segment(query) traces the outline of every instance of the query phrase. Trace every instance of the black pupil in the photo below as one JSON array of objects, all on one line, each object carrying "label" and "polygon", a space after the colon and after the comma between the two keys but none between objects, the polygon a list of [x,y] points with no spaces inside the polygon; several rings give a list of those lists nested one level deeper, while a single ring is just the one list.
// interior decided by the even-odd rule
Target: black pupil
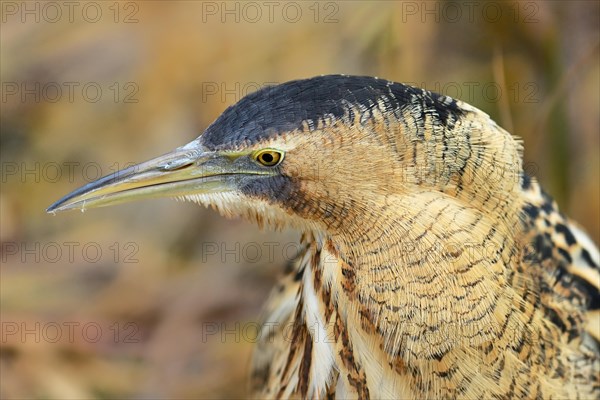
[{"label": "black pupil", "polygon": [[274,160],[274,156],[272,154],[268,153],[264,153],[262,156],[263,161],[268,164],[272,163]]}]

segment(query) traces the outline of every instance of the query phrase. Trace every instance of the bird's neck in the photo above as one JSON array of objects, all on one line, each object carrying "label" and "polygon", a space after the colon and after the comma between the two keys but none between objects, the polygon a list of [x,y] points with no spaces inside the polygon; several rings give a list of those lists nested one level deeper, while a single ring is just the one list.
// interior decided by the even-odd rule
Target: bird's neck
[{"label": "bird's neck", "polygon": [[[370,213],[359,215],[339,229],[328,232],[328,238],[339,262],[335,266],[324,264],[324,268],[339,268],[338,278],[331,281],[349,302],[359,306],[359,315],[370,316],[370,322],[385,334],[387,342],[383,345],[395,352],[399,346],[421,351],[443,351],[443,343],[436,344],[440,348],[422,349],[423,343],[402,343],[399,330],[405,330],[408,335],[425,327],[438,328],[448,320],[458,324],[444,329],[462,329],[460,321],[477,320],[480,310],[508,300],[503,293],[507,278],[505,265],[515,264],[522,254],[518,254],[519,226],[516,208],[520,205],[518,199],[496,212],[486,212],[440,192],[423,191],[413,193],[409,196],[388,196],[385,205]],[[501,326],[502,322],[491,314],[469,325],[482,333],[481,341],[491,339],[490,326]],[[468,313],[464,309],[465,302],[474,306]],[[465,332],[456,332],[457,337],[465,336]]]},{"label": "bird's neck", "polygon": [[[369,157],[354,157],[353,166],[339,165],[336,169],[343,178],[328,177],[328,183],[338,182],[334,189],[338,200],[336,204],[321,202],[312,208],[332,210],[321,217],[327,232],[338,247],[341,253],[359,269],[363,266],[394,265],[398,274],[409,279],[412,270],[419,275],[426,272],[442,276],[451,275],[458,264],[466,261],[457,260],[453,254],[461,253],[461,257],[491,256],[494,252],[500,252],[508,245],[502,233],[512,232],[511,237],[519,237],[520,213],[524,200],[522,196],[521,181],[523,177],[520,142],[494,123],[485,113],[469,107],[466,115],[452,124],[440,125],[433,117],[426,115],[421,123],[411,124],[415,116],[404,110],[404,118],[394,123],[372,129],[385,134],[385,139],[398,154],[377,153],[378,143],[372,143],[363,149],[359,146],[373,135],[368,135],[358,142],[359,154],[369,154]],[[377,160],[377,164],[369,167],[371,160]],[[338,152],[343,152],[344,146],[338,145]],[[419,272],[420,268],[435,270]]]}]

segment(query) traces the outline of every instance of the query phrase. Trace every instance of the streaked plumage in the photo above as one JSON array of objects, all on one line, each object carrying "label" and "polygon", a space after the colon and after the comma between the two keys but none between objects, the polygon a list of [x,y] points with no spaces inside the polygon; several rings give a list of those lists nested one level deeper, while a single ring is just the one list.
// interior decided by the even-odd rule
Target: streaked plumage
[{"label": "streaked plumage", "polygon": [[[480,111],[458,100],[403,85],[369,77],[324,76],[266,88],[250,95],[225,111],[198,139],[169,155],[143,165],[137,172],[125,171],[125,179],[107,179],[78,191],[51,207],[56,210],[127,200],[119,185],[148,194],[150,185],[161,179],[151,195],[174,195],[215,207],[225,216],[243,216],[258,223],[275,226],[290,225],[302,231],[304,247],[269,300],[267,316],[253,364],[252,390],[258,398],[589,398],[600,398],[599,318],[600,302],[600,274],[598,250],[584,232],[560,213],[556,205],[522,169],[521,143]],[[257,166],[257,153],[266,150],[282,157],[273,166]],[[202,180],[189,178],[198,166],[203,166]],[[146,184],[138,179],[150,175]]]}]

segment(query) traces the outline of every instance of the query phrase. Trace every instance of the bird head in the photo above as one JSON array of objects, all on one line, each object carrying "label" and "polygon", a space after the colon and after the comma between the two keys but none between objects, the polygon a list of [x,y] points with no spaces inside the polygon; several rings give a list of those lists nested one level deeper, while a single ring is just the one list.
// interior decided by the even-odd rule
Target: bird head
[{"label": "bird head", "polygon": [[[76,190],[50,206],[47,212],[98,207],[152,197],[176,197],[214,207],[225,216],[243,216],[258,223],[277,226],[290,225],[304,229],[323,231],[341,229],[385,206],[387,196],[401,196],[417,189],[445,192],[452,197],[471,192],[471,188],[480,185],[502,192],[485,174],[476,173],[470,164],[479,148],[486,151],[478,153],[479,167],[488,159],[500,164],[519,161],[518,146],[505,146],[505,131],[488,133],[489,118],[478,110],[445,96],[376,78],[333,75],[295,81],[264,88],[245,97],[229,108],[195,140],[164,155],[109,175]],[[495,151],[509,154],[496,157]],[[470,180],[464,177],[473,171]]]}]

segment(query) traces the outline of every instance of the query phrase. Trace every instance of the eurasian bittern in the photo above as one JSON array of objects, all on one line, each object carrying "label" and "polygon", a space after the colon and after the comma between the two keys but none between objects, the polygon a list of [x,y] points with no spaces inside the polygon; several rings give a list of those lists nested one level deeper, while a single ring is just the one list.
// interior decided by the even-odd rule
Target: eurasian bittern
[{"label": "eurasian bittern", "polygon": [[[269,332],[265,328],[253,360],[252,387],[258,397],[423,398],[596,398],[600,395],[599,310],[600,267],[598,250],[581,228],[567,218],[533,178],[522,172],[522,144],[478,109],[450,97],[371,77],[323,76],[260,89],[226,110],[199,138],[173,152],[106,177],[78,189],[51,206],[49,212],[97,207],[146,197],[173,196],[212,206],[227,217],[238,216],[276,227],[290,225],[302,231],[304,248],[268,301]],[[294,324],[291,338],[283,329]]]}]

